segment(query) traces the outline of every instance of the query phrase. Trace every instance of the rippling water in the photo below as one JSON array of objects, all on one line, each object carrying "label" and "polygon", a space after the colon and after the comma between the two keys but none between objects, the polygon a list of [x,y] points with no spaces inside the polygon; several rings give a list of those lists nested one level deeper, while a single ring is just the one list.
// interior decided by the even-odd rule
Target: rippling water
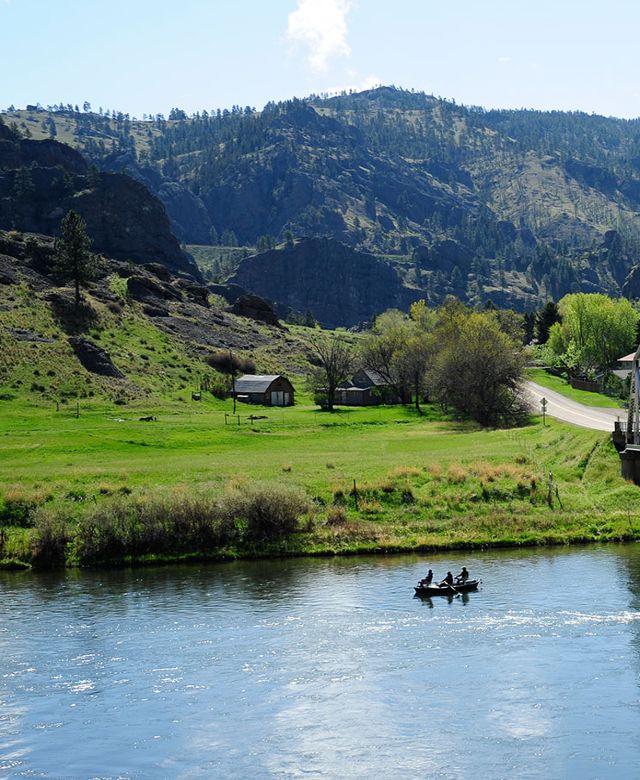
[{"label": "rippling water", "polygon": [[[623,778],[640,776],[640,548],[627,546],[421,559],[414,557],[258,562],[115,572],[77,572],[65,575],[0,575],[0,777],[130,778],[295,777],[416,777]],[[413,584],[431,564],[438,575],[463,564],[484,581],[480,591],[467,597],[426,601],[413,598]]]}]

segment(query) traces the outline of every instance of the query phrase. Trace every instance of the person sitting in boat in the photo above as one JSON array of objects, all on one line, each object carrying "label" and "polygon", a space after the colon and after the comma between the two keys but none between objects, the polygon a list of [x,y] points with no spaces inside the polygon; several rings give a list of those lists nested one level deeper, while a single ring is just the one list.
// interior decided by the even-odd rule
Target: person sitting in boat
[{"label": "person sitting in boat", "polygon": [[456,579],[456,583],[463,584],[465,584],[469,578],[469,573],[464,565],[459,575],[457,575]]},{"label": "person sitting in boat", "polygon": [[420,584],[423,585],[427,585],[425,586],[431,585],[433,578],[433,573],[431,569],[430,568],[426,576],[421,580]]},{"label": "person sitting in boat", "polygon": [[449,571],[444,579],[438,584],[442,587],[443,586],[453,586],[453,576],[451,572]]}]

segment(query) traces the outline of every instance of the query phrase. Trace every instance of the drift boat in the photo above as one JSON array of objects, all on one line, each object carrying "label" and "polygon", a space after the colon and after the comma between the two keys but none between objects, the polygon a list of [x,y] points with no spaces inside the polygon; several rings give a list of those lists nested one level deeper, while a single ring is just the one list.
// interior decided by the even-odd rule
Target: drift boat
[{"label": "drift boat", "polygon": [[445,584],[441,586],[435,583],[427,584],[420,583],[415,587],[415,591],[418,596],[432,597],[433,596],[451,596],[462,593],[465,593],[477,590],[479,584],[479,580],[469,580],[465,583],[461,583],[450,585]]}]

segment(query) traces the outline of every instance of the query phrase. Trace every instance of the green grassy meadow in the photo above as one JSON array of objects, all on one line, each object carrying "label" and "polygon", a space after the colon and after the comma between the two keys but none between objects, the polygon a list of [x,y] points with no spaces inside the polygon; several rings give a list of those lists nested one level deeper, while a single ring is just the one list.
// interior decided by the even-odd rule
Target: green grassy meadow
[{"label": "green grassy meadow", "polygon": [[[122,279],[111,275],[105,283],[115,298],[104,303],[96,290],[85,295],[92,316],[82,333],[106,350],[125,377],[117,380],[88,373],[73,354],[66,331],[47,300],[23,284],[0,287],[0,561],[36,562],[35,548],[41,539],[64,539],[66,563],[82,563],[82,556],[67,555],[84,524],[99,514],[102,525],[121,512],[123,536],[151,521],[165,534],[166,526],[192,512],[194,540],[202,527],[232,529],[218,546],[200,542],[188,550],[161,552],[165,558],[378,552],[640,538],[637,510],[638,488],[621,479],[619,460],[608,435],[551,421],[544,427],[539,418],[516,430],[490,430],[454,420],[428,404],[421,416],[411,407],[340,408],[334,415],[318,410],[304,389],[304,342],[309,330],[296,325],[280,331],[227,314],[225,329],[247,347],[240,353],[255,360],[259,372],[287,372],[296,386],[296,407],[284,409],[239,405],[240,424],[230,417],[232,402],[203,391],[201,401],[192,400],[192,392],[217,374],[203,359],[210,349],[196,342],[189,344],[161,328],[124,294]],[[273,488],[303,495],[306,503],[295,531],[258,542],[234,533],[243,524],[243,515],[229,516],[224,507],[238,507],[238,495],[249,492],[263,485],[262,501],[277,515],[283,504],[274,499]],[[115,564],[159,558],[152,545],[146,552],[134,545],[113,555]],[[593,405],[593,394],[572,391],[574,397]],[[182,541],[175,524],[167,538]],[[344,334],[355,343],[359,334]],[[548,381],[533,371],[532,379]],[[549,502],[549,471],[553,477]]]},{"label": "green grassy meadow", "polygon": [[[6,509],[16,502],[61,511],[71,525],[87,510],[121,496],[221,494],[230,487],[261,482],[301,488],[312,502],[301,532],[259,548],[224,550],[222,555],[265,554],[320,554],[559,543],[596,540],[640,538],[640,520],[637,513],[638,488],[619,477],[619,461],[607,435],[551,421],[545,428],[538,419],[524,428],[491,431],[447,419],[431,408],[420,418],[412,408],[386,407],[319,412],[310,404],[285,409],[239,406],[240,424],[230,418],[231,402],[205,398],[202,402],[176,402],[152,406],[138,402],[121,408],[93,399],[83,400],[77,419],[74,405],[62,408],[19,401],[0,402],[0,489]],[[33,528],[10,529],[3,557],[28,561]],[[549,470],[553,474],[552,505],[548,503]],[[140,416],[156,415],[156,422],[141,422]],[[213,558],[222,551],[198,551]],[[250,420],[252,414],[266,419]]]}]

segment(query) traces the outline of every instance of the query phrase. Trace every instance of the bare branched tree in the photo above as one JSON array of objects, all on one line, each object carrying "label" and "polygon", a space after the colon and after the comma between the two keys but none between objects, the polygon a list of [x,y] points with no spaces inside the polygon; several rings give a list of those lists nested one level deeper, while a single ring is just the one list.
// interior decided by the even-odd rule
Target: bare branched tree
[{"label": "bare branched tree", "polygon": [[318,335],[310,338],[308,343],[310,348],[312,365],[309,374],[309,382],[318,401],[330,411],[334,409],[335,390],[348,379],[353,371],[354,363],[354,358],[351,346],[345,341],[336,336],[324,337]]}]

